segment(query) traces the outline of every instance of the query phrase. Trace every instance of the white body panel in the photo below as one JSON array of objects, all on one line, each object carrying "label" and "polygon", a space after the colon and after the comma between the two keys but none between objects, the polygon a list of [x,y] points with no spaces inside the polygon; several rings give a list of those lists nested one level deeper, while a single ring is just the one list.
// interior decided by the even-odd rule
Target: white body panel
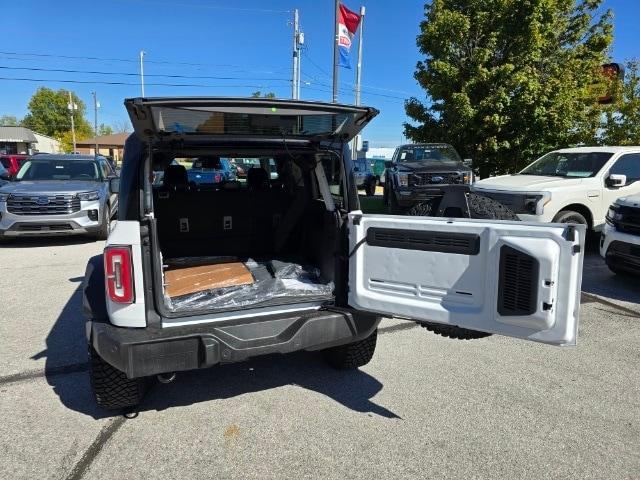
[{"label": "white body panel", "polygon": [[480,194],[485,192],[541,194],[546,193],[551,195],[551,200],[544,205],[543,211],[540,215],[520,214],[517,216],[524,222],[552,222],[558,213],[571,205],[579,204],[585,207],[590,211],[593,221],[593,230],[600,231],[604,225],[607,209],[617,198],[627,195],[640,194],[640,181],[616,188],[608,187],[605,182],[611,168],[623,154],[640,153],[640,147],[580,147],[560,150],[558,152],[612,152],[612,156],[598,173],[594,177],[582,178],[572,178],[550,177],[531,175],[507,175],[489,178],[478,181],[473,185],[473,190]]},{"label": "white body panel", "polygon": [[136,221],[117,221],[106,242],[106,246],[130,246],[132,253],[132,262],[134,281],[134,302],[131,304],[121,304],[112,302],[107,296],[106,303],[109,318],[111,323],[117,326],[128,327],[146,327],[146,319],[143,283],[143,276],[140,237],[140,224]]},{"label": "white body panel", "polygon": [[[584,226],[577,226],[574,241],[565,239],[567,229],[566,225],[546,225],[509,222],[378,215],[361,215],[355,212],[349,215],[349,241],[351,254],[349,269],[349,303],[353,308],[404,318],[456,325],[461,327],[559,345],[575,345],[577,332],[585,230]],[[534,314],[523,316],[502,316],[497,312],[501,246],[507,246],[529,255],[539,262],[539,271]],[[366,241],[367,229],[371,227],[451,234],[470,234],[479,236],[479,253],[471,255],[369,245]],[[544,303],[552,305],[550,309],[544,309]]]},{"label": "white body panel", "polygon": [[[606,223],[603,229],[601,242],[600,245],[600,253],[603,258],[605,258],[610,245],[614,241],[618,241],[634,245],[640,245],[640,235],[634,235],[617,231],[616,228]],[[640,195],[633,195],[635,196],[622,197],[613,202],[621,206],[640,208]]]}]

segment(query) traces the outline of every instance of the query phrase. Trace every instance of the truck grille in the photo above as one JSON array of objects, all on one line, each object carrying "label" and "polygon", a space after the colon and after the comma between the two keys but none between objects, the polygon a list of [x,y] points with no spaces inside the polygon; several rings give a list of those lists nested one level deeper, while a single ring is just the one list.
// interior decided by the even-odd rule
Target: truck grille
[{"label": "truck grille", "polygon": [[626,206],[620,206],[617,212],[620,216],[614,222],[616,230],[625,233],[640,235],[640,209]]},{"label": "truck grille", "polygon": [[73,230],[73,228],[70,224],[66,223],[62,224],[49,224],[27,223],[19,223],[15,229],[19,231],[31,232],[40,231],[66,231]]},{"label": "truck grille", "polygon": [[413,186],[432,185],[438,185],[459,184],[463,183],[463,178],[462,174],[457,172],[449,173],[433,173],[415,173],[411,175],[411,183]]},{"label": "truck grille", "polygon": [[8,198],[7,205],[7,211],[17,215],[61,215],[74,213],[80,210],[80,199],[73,195],[12,195]]},{"label": "truck grille", "polygon": [[498,202],[511,210],[515,213],[528,213],[525,208],[525,196],[520,194],[504,193],[489,192],[485,192],[481,190],[476,190],[475,193],[482,196],[490,198]]}]

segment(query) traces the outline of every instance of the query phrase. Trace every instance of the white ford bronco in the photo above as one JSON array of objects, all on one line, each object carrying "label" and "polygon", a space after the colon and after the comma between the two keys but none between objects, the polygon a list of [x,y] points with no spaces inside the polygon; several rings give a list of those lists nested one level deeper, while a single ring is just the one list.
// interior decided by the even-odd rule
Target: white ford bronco
[{"label": "white ford bronco", "polygon": [[600,231],[604,225],[607,209],[618,197],[640,193],[640,146],[636,147],[583,147],[562,149],[546,154],[516,174],[483,179],[474,184],[473,189],[476,193],[489,197],[510,208],[524,221],[571,223],[582,224],[595,231]]},{"label": "white ford bronco", "polygon": [[[585,228],[579,225],[540,224],[494,220],[502,206],[491,200],[481,203],[484,219],[438,218],[365,214],[360,210],[348,143],[378,112],[372,108],[302,101],[230,98],[137,98],[124,101],[136,132],[127,139],[121,177],[111,181],[110,189],[119,194],[118,219],[108,238],[103,254],[88,261],[83,290],[92,388],[99,406],[112,409],[136,406],[152,378],[168,381],[175,372],[197,369],[271,353],[285,353],[300,350],[322,350],[330,364],[337,368],[356,368],[367,363],[374,353],[378,323],[382,317],[394,317],[419,323],[437,333],[454,338],[471,338],[498,334],[555,345],[576,344]],[[245,181],[227,180],[211,186],[191,184],[186,169],[200,158],[211,158],[254,159]],[[165,171],[161,184],[152,185],[153,171]]]}]

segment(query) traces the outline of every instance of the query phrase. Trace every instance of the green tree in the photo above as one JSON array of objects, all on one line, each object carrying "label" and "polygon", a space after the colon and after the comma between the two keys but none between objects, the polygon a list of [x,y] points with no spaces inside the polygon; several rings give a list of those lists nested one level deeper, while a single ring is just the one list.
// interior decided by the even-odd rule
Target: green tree
[{"label": "green tree", "polygon": [[251,94],[252,99],[253,98],[263,98],[274,99],[276,98],[276,94],[272,92],[267,92],[263,94],[261,91],[256,91]]},{"label": "green tree", "polygon": [[98,126],[98,130],[97,135],[99,136],[110,135],[114,133],[114,132],[113,128],[109,125],[101,124]]},{"label": "green tree", "polygon": [[3,115],[1,116],[0,117],[0,126],[20,126],[20,123],[16,117],[12,115]]},{"label": "green tree", "polygon": [[614,87],[614,103],[606,107],[603,121],[601,142],[606,145],[640,145],[640,61],[635,60],[627,63],[623,82],[618,82]]},{"label": "green tree", "polygon": [[[28,112],[23,121],[23,125],[39,133],[60,139],[64,133],[71,131],[71,123],[70,112],[68,108],[69,100],[69,92],[63,89],[55,91],[46,87],[40,87],[31,98],[28,105]],[[85,116],[85,103],[72,91],[72,100],[77,108],[73,113],[76,135],[76,139],[84,139],[93,135],[93,131]]]},{"label": "green tree", "polygon": [[425,6],[425,20],[421,22],[417,44],[425,59],[418,62],[415,77],[427,95],[425,103],[414,97],[406,101],[405,110],[414,123],[405,123],[405,135],[415,141],[445,141],[453,144],[464,157],[472,157],[482,176],[521,169],[532,158],[547,150],[583,142],[594,142],[597,135],[601,111],[595,101],[603,83],[599,67],[606,59],[612,39],[611,12],[598,13],[602,0],[434,0]]}]

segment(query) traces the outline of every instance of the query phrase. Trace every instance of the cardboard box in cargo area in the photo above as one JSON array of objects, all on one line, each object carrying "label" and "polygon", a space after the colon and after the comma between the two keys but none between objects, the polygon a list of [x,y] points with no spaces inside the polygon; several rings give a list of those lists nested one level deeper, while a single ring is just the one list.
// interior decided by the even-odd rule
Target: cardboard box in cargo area
[{"label": "cardboard box in cargo area", "polygon": [[207,290],[235,286],[248,285],[254,282],[252,274],[242,262],[234,262],[188,267],[174,268],[165,272],[165,292],[171,298]]}]

